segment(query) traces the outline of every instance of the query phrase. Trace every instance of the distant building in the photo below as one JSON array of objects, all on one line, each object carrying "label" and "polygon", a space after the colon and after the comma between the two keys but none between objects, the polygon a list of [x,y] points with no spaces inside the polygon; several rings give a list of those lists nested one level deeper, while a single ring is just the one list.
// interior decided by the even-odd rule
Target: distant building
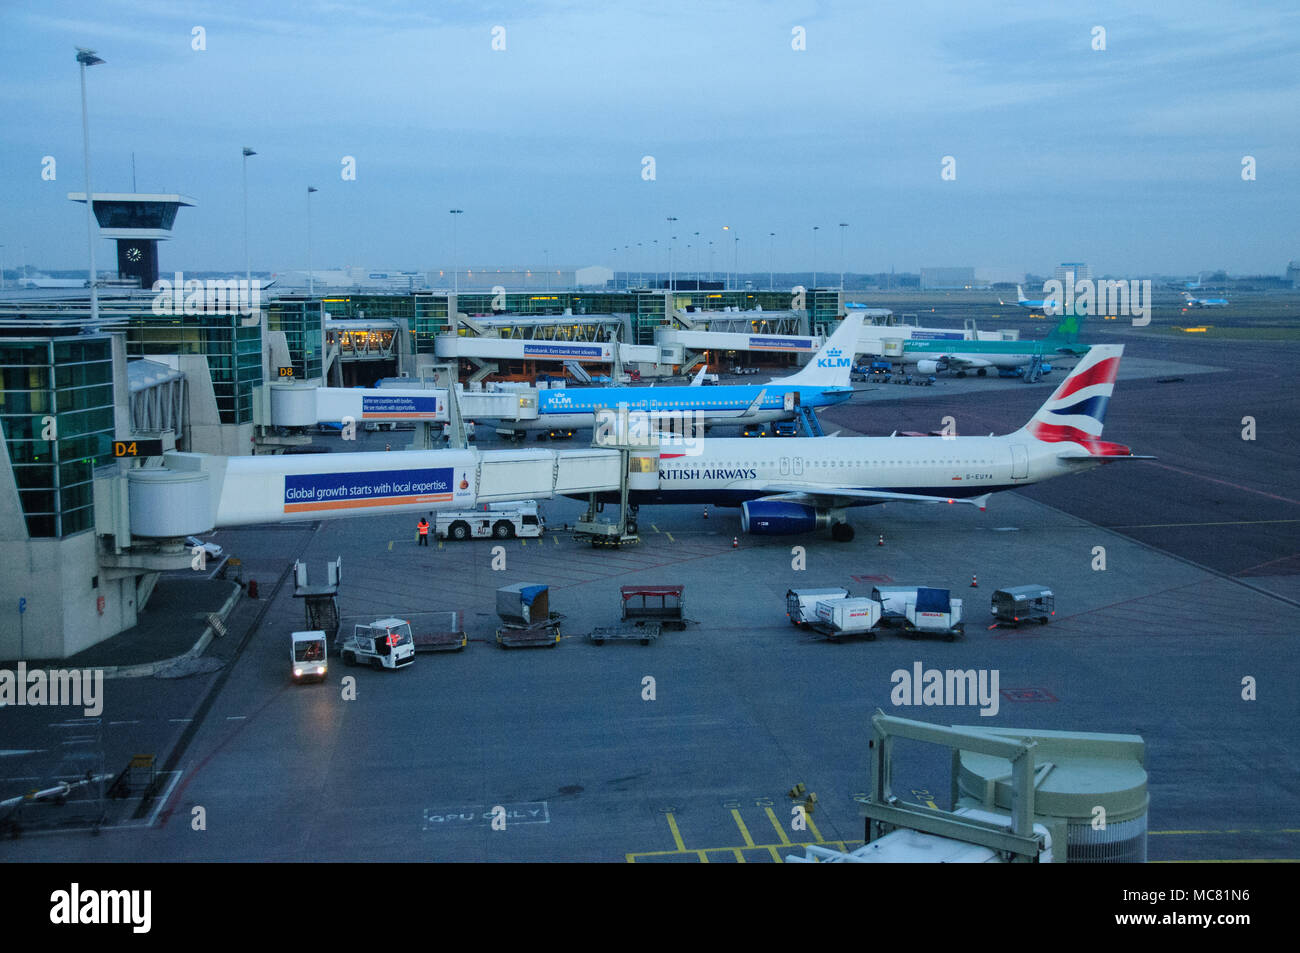
[{"label": "distant building", "polygon": [[1064,288],[1068,280],[1068,273],[1073,273],[1073,282],[1092,279],[1090,268],[1086,263],[1080,262],[1072,263],[1062,263],[1053,271],[1053,278],[1061,283]]},{"label": "distant building", "polygon": [[1300,290],[1300,260],[1291,260],[1288,265],[1285,274],[1285,278],[1290,284],[1292,288]]},{"label": "distant building", "polygon": [[988,287],[988,282],[976,280],[974,267],[937,267],[933,268],[921,268],[920,285],[921,290],[968,290]]}]

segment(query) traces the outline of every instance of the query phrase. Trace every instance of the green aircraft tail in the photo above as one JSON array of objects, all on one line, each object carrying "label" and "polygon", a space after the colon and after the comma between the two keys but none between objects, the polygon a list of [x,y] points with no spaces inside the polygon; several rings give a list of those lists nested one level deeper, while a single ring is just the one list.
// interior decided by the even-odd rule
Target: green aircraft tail
[{"label": "green aircraft tail", "polygon": [[1088,346],[1079,344],[1079,335],[1086,315],[1067,314],[1062,316],[1060,321],[1044,339],[1045,343],[1049,343],[1057,347],[1058,351],[1073,353],[1082,353],[1088,351]]}]

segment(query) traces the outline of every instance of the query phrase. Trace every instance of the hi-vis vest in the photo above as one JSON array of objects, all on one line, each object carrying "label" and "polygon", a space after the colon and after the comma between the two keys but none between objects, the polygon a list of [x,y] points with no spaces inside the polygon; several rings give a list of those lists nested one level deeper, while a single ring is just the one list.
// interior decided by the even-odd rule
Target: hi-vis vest
[{"label": "hi-vis vest", "polygon": [[429,528],[427,521],[421,520],[417,527],[420,535],[425,536],[428,534]]}]

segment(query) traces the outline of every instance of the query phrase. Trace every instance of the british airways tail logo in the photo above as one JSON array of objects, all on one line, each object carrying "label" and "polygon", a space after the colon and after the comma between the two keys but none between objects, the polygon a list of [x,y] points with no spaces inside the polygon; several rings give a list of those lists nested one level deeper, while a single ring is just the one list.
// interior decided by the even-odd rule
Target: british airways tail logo
[{"label": "british airways tail logo", "polygon": [[843,351],[838,348],[833,348],[826,351],[824,357],[817,358],[817,366],[821,368],[837,368],[851,365],[851,357],[843,357]]}]

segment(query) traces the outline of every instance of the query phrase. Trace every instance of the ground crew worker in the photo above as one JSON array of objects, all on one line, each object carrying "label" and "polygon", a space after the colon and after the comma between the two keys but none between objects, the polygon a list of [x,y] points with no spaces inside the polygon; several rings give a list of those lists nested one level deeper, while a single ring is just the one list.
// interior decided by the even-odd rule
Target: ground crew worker
[{"label": "ground crew worker", "polygon": [[428,547],[429,524],[425,518],[421,518],[417,526],[419,537],[419,545]]}]

